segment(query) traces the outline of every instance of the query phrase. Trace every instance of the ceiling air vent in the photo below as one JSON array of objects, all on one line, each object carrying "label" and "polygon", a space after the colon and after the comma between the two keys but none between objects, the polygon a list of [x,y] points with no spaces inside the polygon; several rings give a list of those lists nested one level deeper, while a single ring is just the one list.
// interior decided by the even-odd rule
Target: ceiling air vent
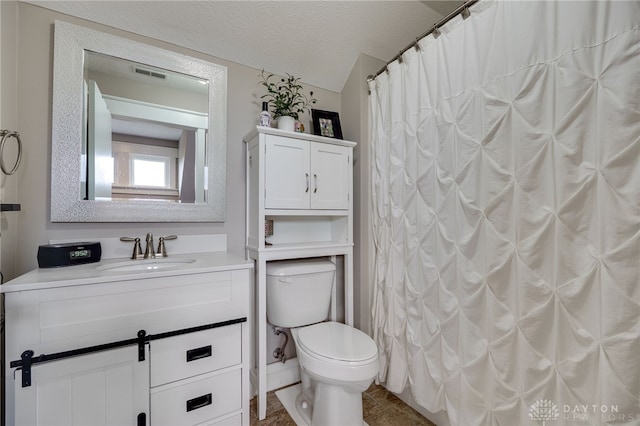
[{"label": "ceiling air vent", "polygon": [[168,77],[166,75],[161,73],[146,69],[137,67],[135,67],[134,70],[137,73],[143,75],[160,79],[164,80]]}]

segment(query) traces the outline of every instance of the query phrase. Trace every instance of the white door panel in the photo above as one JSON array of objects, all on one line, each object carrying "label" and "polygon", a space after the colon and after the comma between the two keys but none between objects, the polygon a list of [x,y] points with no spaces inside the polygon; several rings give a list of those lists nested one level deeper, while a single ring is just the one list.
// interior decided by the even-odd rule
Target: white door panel
[{"label": "white door panel", "polygon": [[32,365],[31,372],[31,386],[22,387],[22,370],[15,371],[16,425],[63,425],[67,426],[112,425],[136,425],[139,413],[145,413],[148,425],[149,401],[149,377],[148,350],[144,361],[138,361],[138,347],[132,346]]},{"label": "white door panel", "polygon": [[311,209],[348,209],[349,205],[349,169],[350,165],[349,156],[349,149],[345,147],[333,145],[312,143],[311,148],[312,193],[311,200]]},{"label": "white door panel", "polygon": [[282,209],[309,209],[310,184],[309,155],[310,150],[308,142],[270,135],[266,139],[265,172],[265,208]]}]

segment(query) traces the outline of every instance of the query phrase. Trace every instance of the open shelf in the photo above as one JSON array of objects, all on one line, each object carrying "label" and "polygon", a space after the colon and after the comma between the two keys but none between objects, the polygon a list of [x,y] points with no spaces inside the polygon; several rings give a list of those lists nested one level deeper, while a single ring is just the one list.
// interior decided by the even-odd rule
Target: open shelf
[{"label": "open shelf", "polygon": [[310,215],[288,216],[277,216],[267,215],[264,219],[273,221],[273,235],[266,237],[266,241],[273,245],[292,244],[308,244],[345,243],[349,240],[348,229],[348,216],[314,216]]},{"label": "open shelf", "polygon": [[311,210],[289,209],[265,209],[265,215],[268,216],[334,216],[338,217],[345,216],[349,216],[350,212],[349,210]]},{"label": "open shelf", "polygon": [[251,246],[246,247],[250,254],[250,257],[265,256],[266,260],[278,259],[310,257],[316,257],[336,255],[341,255],[352,249],[352,243],[340,242],[326,242],[324,243],[294,243],[271,245],[261,249],[257,247]]}]

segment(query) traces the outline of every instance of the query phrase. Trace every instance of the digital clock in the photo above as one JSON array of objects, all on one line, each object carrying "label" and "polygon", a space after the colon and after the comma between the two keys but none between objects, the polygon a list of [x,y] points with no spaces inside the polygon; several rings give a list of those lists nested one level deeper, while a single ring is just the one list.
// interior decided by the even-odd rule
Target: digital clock
[{"label": "digital clock", "polygon": [[57,267],[96,262],[100,261],[101,255],[101,246],[99,242],[79,242],[77,243],[67,243],[43,245],[39,246],[37,258],[39,267],[46,268]]},{"label": "digital clock", "polygon": [[79,250],[70,251],[69,254],[71,260],[83,259],[90,258],[91,254],[91,250],[89,249],[77,249]]}]

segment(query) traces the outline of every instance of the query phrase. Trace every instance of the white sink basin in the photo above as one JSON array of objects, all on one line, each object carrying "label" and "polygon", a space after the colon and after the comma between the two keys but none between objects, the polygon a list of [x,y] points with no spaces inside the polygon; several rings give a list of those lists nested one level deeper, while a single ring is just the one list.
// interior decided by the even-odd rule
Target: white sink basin
[{"label": "white sink basin", "polygon": [[106,272],[125,272],[148,271],[155,271],[179,267],[183,267],[195,262],[195,259],[146,259],[142,260],[133,260],[99,266],[95,269]]}]

